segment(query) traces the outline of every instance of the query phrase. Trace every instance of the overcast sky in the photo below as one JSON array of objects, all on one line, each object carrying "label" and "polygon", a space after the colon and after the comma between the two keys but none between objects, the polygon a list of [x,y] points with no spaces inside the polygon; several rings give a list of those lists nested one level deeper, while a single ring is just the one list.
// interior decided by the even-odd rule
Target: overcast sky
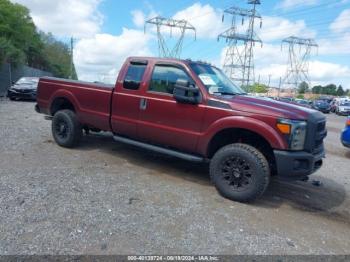
[{"label": "overcast sky", "polygon": [[[186,19],[197,28],[197,41],[194,41],[193,35],[189,32],[185,40],[182,57],[209,61],[220,67],[225,53],[225,41],[217,42],[217,35],[229,27],[229,18],[222,22],[222,14],[224,9],[234,5],[244,8],[248,7],[245,0],[205,0],[201,1],[181,0],[151,0],[147,1],[139,0],[126,1],[102,0],[12,0],[28,7],[35,23],[40,29],[46,32],[51,32],[60,39],[68,42],[68,38],[72,36],[76,39],[74,60],[78,73],[79,79],[91,81],[95,80],[113,82],[123,61],[127,56],[148,55],[154,56],[158,55],[157,42],[156,36],[151,28],[144,33],[144,20],[159,15],[181,19]],[[342,84],[345,88],[350,89],[350,0],[331,1],[327,0],[262,0],[262,5],[258,7],[258,11],[263,17],[263,27],[257,31],[264,44],[262,48],[258,44],[255,48],[256,77],[260,75],[261,82],[267,82],[270,74],[273,84],[277,85],[279,77],[283,76],[286,71],[287,55],[287,48],[281,49],[281,39],[293,35],[301,37],[313,37],[319,45],[318,51],[312,53],[310,65],[310,77],[313,84],[325,84],[329,83]]]}]

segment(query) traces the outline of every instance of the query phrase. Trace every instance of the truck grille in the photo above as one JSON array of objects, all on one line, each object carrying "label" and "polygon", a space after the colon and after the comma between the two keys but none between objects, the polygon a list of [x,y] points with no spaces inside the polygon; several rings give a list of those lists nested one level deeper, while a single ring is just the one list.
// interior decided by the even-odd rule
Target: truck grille
[{"label": "truck grille", "polygon": [[319,122],[317,126],[317,131],[319,132],[323,132],[326,128],[326,123],[324,120],[323,122]]},{"label": "truck grille", "polygon": [[318,113],[314,115],[312,115],[308,121],[308,129],[307,140],[305,146],[306,150],[311,153],[316,155],[322,153],[324,150],[323,140],[327,135],[326,125],[326,121],[324,116]]},{"label": "truck grille", "polygon": [[34,91],[30,89],[15,89],[15,91],[17,91],[19,93],[30,93]]}]

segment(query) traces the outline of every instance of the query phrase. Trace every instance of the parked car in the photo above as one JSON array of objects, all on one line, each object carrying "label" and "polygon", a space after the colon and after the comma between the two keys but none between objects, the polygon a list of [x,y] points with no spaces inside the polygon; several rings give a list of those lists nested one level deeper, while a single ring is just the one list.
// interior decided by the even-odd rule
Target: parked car
[{"label": "parked car", "polygon": [[315,100],[313,103],[312,108],[324,113],[330,113],[331,107],[329,103],[325,100]]},{"label": "parked car", "polygon": [[337,106],[336,110],[336,114],[341,115],[350,115],[350,102],[342,102]]},{"label": "parked car", "polygon": [[310,108],[313,106],[311,106],[309,101],[304,99],[296,99],[295,102],[297,104],[304,107]]},{"label": "parked car", "polygon": [[33,100],[35,101],[36,99],[37,90],[39,79],[38,77],[22,77],[9,89],[7,95],[10,100],[16,100],[20,99]]},{"label": "parked car", "polygon": [[116,141],[124,143],[191,161],[210,163],[210,176],[215,186],[222,195],[233,200],[245,202],[255,199],[263,194],[269,183],[271,175],[278,175],[287,179],[298,180],[306,178],[320,168],[325,155],[323,140],[327,134],[325,116],[319,112],[291,104],[248,96],[227,77],[220,69],[208,64],[186,60],[139,57],[128,58],[121,69],[114,86],[53,78],[41,78],[39,84],[36,111],[52,119],[52,135],[58,145],[69,148],[76,146],[80,140],[83,129],[90,129],[108,131],[112,133]]},{"label": "parked car", "polygon": [[342,133],[341,138],[342,144],[346,147],[350,147],[350,115],[347,119],[346,124],[346,126]]},{"label": "parked car", "polygon": [[294,102],[294,98],[290,97],[280,97],[278,100],[282,102],[290,103]]},{"label": "parked car", "polygon": [[350,100],[346,97],[341,97],[339,98],[334,98],[331,105],[331,111],[335,113],[337,113],[338,109],[339,106],[344,103],[349,102],[350,102]]}]

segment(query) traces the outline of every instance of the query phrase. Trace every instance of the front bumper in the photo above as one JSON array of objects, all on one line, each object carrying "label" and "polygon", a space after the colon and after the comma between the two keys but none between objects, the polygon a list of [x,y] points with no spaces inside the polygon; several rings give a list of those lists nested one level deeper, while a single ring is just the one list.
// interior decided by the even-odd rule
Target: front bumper
[{"label": "front bumper", "polygon": [[341,137],[341,141],[344,146],[350,148],[350,128],[346,128],[348,129],[343,130]]},{"label": "front bumper", "polygon": [[329,108],[317,108],[317,110],[323,113],[330,113],[331,109]]},{"label": "front bumper", "polygon": [[350,111],[338,111],[338,115],[344,115],[345,116],[350,115]]},{"label": "front bumper", "polygon": [[25,99],[32,100],[36,100],[36,93],[35,91],[27,92],[21,92],[14,90],[10,90],[12,89],[8,90],[7,96],[10,98],[19,99]]},{"label": "front bumper", "polygon": [[294,179],[297,180],[305,177],[312,174],[316,171],[321,167],[323,163],[323,159],[325,156],[324,150],[316,155],[304,151],[298,152],[286,151],[274,150],[274,152],[276,163],[277,172],[278,176],[290,179]]}]

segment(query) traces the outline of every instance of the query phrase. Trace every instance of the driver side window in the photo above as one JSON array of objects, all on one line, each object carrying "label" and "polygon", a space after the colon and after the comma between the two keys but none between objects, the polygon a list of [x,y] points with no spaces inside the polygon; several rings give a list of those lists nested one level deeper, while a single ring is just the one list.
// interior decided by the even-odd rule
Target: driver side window
[{"label": "driver side window", "polygon": [[173,95],[174,88],[177,80],[181,79],[189,81],[191,83],[193,82],[185,71],[177,67],[169,65],[156,65],[154,69],[149,87],[149,91],[169,94]]}]

